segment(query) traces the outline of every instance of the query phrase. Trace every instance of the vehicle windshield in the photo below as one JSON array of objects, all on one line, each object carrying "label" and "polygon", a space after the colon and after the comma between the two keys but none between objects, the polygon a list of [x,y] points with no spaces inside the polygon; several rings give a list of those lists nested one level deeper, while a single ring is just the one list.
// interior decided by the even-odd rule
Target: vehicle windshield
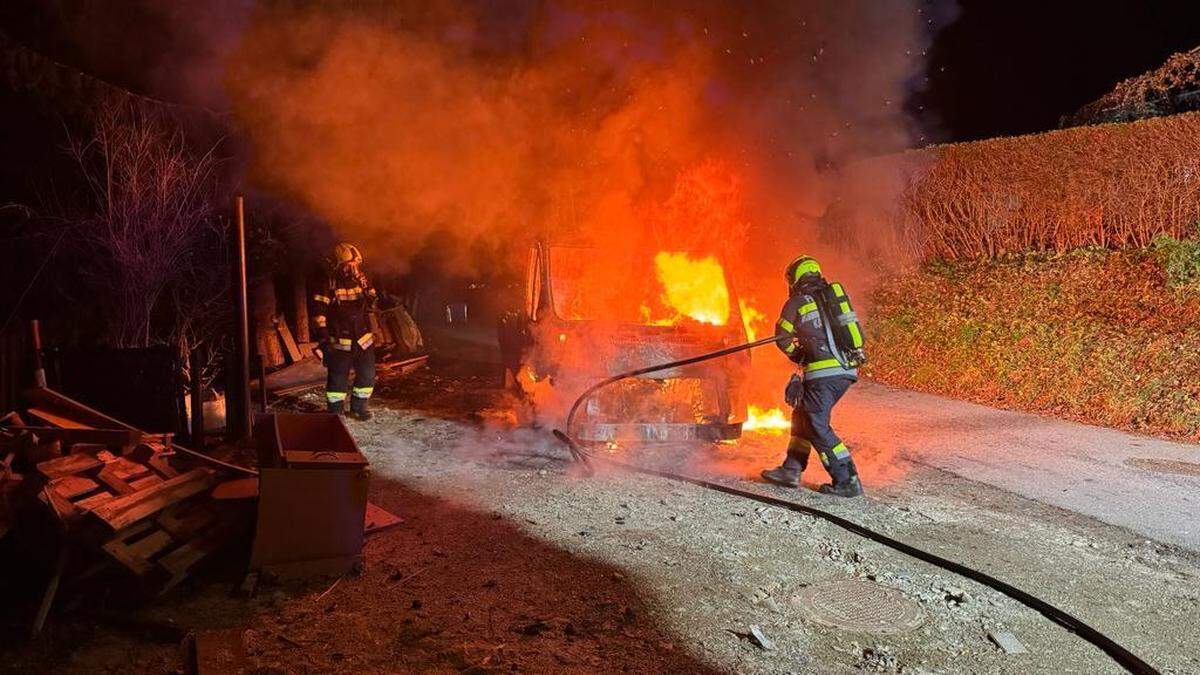
[{"label": "vehicle windshield", "polygon": [[555,313],[561,318],[569,320],[603,320],[646,325],[673,325],[683,322],[694,322],[724,326],[730,318],[731,302],[724,270],[715,257],[672,252],[624,254],[583,247],[553,246],[549,250],[550,283]]}]

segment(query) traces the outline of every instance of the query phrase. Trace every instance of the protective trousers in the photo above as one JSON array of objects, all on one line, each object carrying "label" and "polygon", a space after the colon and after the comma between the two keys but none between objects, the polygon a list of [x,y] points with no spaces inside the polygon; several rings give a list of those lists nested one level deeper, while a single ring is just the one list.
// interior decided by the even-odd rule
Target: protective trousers
[{"label": "protective trousers", "polygon": [[[326,356],[327,377],[326,394],[329,411],[334,412],[341,412],[349,394],[351,410],[355,412],[366,412],[376,378],[375,351],[373,346],[364,349],[355,342],[350,350],[328,348]],[[354,370],[353,389],[350,384],[350,369]]]},{"label": "protective trousers", "polygon": [[792,410],[791,435],[784,467],[802,472],[807,465],[810,448],[815,448],[822,464],[833,480],[834,484],[840,484],[856,473],[849,451],[833,430],[830,423],[831,414],[834,406],[856,380],[849,377],[828,377],[805,381],[802,402]]}]

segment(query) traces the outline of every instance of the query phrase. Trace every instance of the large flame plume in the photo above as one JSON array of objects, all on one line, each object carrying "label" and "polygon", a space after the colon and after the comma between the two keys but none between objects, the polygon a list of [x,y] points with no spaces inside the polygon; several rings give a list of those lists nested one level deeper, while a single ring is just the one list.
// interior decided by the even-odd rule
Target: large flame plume
[{"label": "large flame plume", "polygon": [[[936,19],[923,0],[821,0],[809,3],[645,2],[385,0],[364,3],[265,1],[258,4],[226,65],[225,92],[255,154],[250,176],[258,186],[290,197],[326,219],[339,235],[360,243],[376,267],[402,269],[433,240],[448,241],[439,264],[476,275],[526,260],[508,253],[536,237],[577,241],[611,251],[654,251],[658,290],[629,289],[648,322],[725,325],[736,310],[749,336],[767,334],[786,291],[779,272],[798,253],[816,254],[835,277],[860,290],[875,263],[870,225],[823,222],[842,165],[857,158],[906,146],[910,129],[902,108]],[[780,391],[791,367],[781,356],[762,349],[756,356],[752,398],[762,410],[762,429],[778,429]],[[608,269],[593,287],[626,283],[619,269]],[[741,302],[731,303],[730,283]]]}]

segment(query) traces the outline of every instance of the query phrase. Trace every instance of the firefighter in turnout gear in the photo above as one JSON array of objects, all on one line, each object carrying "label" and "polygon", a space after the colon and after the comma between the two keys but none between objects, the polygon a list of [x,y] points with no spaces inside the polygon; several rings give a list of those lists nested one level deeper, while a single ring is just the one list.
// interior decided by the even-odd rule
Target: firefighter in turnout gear
[{"label": "firefighter in turnout gear", "polygon": [[[777,324],[778,346],[802,371],[792,376],[786,388],[785,398],[792,408],[791,433],[785,461],[779,467],[761,472],[764,479],[783,486],[798,487],[801,473],[806,468],[811,448],[815,450],[833,483],[820,486],[819,492],[845,497],[862,496],[862,486],[849,450],[830,426],[832,409],[857,378],[857,364],[865,359],[860,349],[839,347],[833,325],[853,323],[853,333],[859,347],[862,341],[856,319],[839,284],[829,284],[822,275],[819,264],[812,257],[800,256],[786,268],[789,296]],[[844,314],[829,308],[831,298],[837,300]]]},{"label": "firefighter in turnout gear", "polygon": [[[362,256],[356,246],[341,242],[334,249],[329,272],[319,291],[313,295],[314,307],[313,313],[320,353],[327,368],[326,398],[329,412],[342,413],[349,397],[349,415],[361,420],[370,419],[369,404],[376,376],[374,341],[369,316],[377,298],[376,292],[362,270]],[[353,387],[350,381],[350,372],[353,368],[354,374]]]}]

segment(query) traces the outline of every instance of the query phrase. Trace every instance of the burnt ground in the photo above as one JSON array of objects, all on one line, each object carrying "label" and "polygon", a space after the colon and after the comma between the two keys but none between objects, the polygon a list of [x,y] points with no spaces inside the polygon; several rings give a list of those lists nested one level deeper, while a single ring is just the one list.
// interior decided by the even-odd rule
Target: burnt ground
[{"label": "burnt ground", "polygon": [[[885,548],[813,518],[680,483],[613,472],[585,479],[570,468],[546,430],[506,428],[507,406],[492,377],[442,368],[380,383],[377,419],[350,425],[373,466],[372,500],[406,518],[403,524],[369,538],[363,575],[294,586],[263,586],[251,600],[235,597],[236,575],[220,572],[123,616],[123,628],[97,616],[95,603],[62,613],[38,642],[8,649],[2,666],[11,672],[174,672],[182,667],[177,633],[212,628],[242,629],[251,661],[260,672],[439,672],[1092,673],[1121,672],[1106,656],[1055,624],[1003,595]],[[1195,555],[1103,523],[918,464],[871,471],[871,499],[844,501],[762,485],[743,478],[778,457],[781,436],[749,435],[736,445],[620,449],[624,459],[706,475],[829,510],[910,543],[987,571],[1075,613],[1168,673],[1200,673],[1200,559]],[[863,601],[886,613],[886,588],[915,604],[922,625],[904,633],[850,632],[816,621],[801,598],[847,578],[867,583]],[[1008,655],[988,639],[989,631],[1014,633],[1029,653]],[[865,466],[882,451],[847,432]],[[749,636],[753,624],[774,644],[767,650]]]}]

